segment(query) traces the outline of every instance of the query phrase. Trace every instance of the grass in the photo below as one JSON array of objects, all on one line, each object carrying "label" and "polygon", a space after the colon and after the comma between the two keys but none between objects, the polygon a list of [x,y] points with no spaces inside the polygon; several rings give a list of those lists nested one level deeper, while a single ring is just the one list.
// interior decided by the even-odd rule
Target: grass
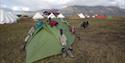
[{"label": "grass", "polygon": [[[76,39],[73,45],[74,52],[75,58],[70,58],[68,57],[64,58],[60,55],[50,57],[40,60],[34,63],[125,63],[125,27],[125,20],[122,16],[122,18],[118,17],[111,20],[105,19],[106,20],[96,19],[88,19],[89,23],[90,21],[90,26],[85,30],[77,27],[79,26],[80,20],[78,19],[68,19],[68,21],[71,21],[71,25],[75,25],[77,28],[77,33],[79,33],[81,38],[81,40]],[[28,18],[27,20],[26,18],[24,19],[18,20],[21,22],[14,24],[10,24],[0,25],[0,63],[25,63],[25,51],[22,50],[22,44],[24,43],[24,39],[27,33],[27,32],[33,24],[32,20]]]}]

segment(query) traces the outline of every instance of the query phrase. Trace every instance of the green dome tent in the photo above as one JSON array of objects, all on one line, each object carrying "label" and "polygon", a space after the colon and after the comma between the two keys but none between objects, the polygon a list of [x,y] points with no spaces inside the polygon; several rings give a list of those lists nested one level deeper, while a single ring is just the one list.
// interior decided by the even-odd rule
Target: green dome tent
[{"label": "green dome tent", "polygon": [[67,37],[68,40],[67,41],[68,45],[71,45],[74,41],[74,37],[69,31],[68,25],[63,23],[58,19],[55,20],[59,22],[57,23],[59,23],[57,27],[50,27],[50,25],[46,24],[44,24],[43,29],[38,28],[34,33],[32,37],[28,40],[28,42],[26,46],[26,63],[31,63],[39,60],[53,55],[57,55],[57,54],[61,53],[61,51],[62,47],[60,42],[59,39],[59,30],[60,28],[64,29],[64,32]]}]

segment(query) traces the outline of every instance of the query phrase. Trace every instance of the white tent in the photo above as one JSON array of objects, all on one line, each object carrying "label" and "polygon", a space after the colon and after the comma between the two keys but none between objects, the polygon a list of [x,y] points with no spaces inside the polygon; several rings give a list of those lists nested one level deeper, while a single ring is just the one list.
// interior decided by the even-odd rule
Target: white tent
[{"label": "white tent", "polygon": [[3,9],[0,9],[0,24],[11,23],[15,23],[17,21],[16,14],[15,16],[12,12],[8,12]]},{"label": "white tent", "polygon": [[33,19],[43,19],[44,18],[38,11],[33,17]]},{"label": "white tent", "polygon": [[88,15],[85,16],[88,18],[90,18],[90,16]]},{"label": "white tent", "polygon": [[11,17],[15,20],[19,19],[19,17],[18,17],[13,13],[11,12],[7,12],[12,16],[14,17]]},{"label": "white tent", "polygon": [[56,16],[52,13],[47,17],[50,18],[56,18]]},{"label": "white tent", "polygon": [[57,17],[58,18],[65,18],[65,16],[64,15],[60,13]]},{"label": "white tent", "polygon": [[99,15],[97,14],[96,14],[91,17],[94,18]]},{"label": "white tent", "polygon": [[95,18],[97,16],[93,15],[92,18]]},{"label": "white tent", "polygon": [[81,18],[85,18],[85,16],[81,13],[77,15]]}]

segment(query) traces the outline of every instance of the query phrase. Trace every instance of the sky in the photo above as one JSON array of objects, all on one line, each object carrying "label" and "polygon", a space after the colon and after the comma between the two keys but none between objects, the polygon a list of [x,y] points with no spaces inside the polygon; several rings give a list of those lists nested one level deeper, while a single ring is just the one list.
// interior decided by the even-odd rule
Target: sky
[{"label": "sky", "polygon": [[0,7],[5,8],[9,8],[15,10],[25,10],[23,11],[36,10],[46,9],[55,8],[63,8],[69,6],[78,5],[83,6],[81,5],[88,6],[99,6],[97,5],[106,6],[116,6],[122,8],[124,8],[125,10],[125,0],[0,0]]}]

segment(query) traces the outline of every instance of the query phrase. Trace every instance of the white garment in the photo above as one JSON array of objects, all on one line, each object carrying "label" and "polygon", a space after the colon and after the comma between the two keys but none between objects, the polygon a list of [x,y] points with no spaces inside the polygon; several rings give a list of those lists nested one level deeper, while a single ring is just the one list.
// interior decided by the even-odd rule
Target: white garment
[{"label": "white garment", "polygon": [[28,31],[28,34],[25,39],[25,42],[29,41],[28,40],[33,34],[35,30],[34,27],[30,27],[32,28]]},{"label": "white garment", "polygon": [[63,34],[61,37],[60,35],[60,39],[62,46],[65,45],[67,45],[66,41],[67,43],[67,39],[65,35]]},{"label": "white garment", "polygon": [[34,27],[31,27],[31,28],[28,32],[29,35],[32,35],[35,30]]}]

